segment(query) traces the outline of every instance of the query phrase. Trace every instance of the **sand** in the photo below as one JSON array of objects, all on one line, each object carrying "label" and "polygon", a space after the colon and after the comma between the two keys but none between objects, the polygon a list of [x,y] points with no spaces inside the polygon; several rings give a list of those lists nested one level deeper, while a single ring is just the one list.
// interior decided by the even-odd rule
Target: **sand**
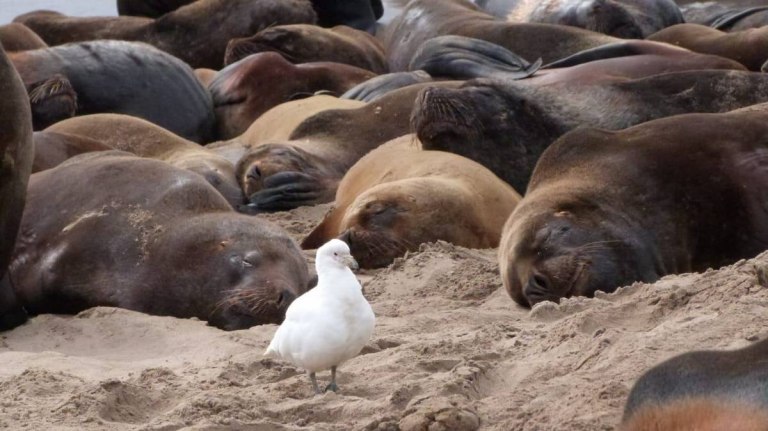
[{"label": "sand", "polygon": [[[593,299],[579,298],[541,304],[530,311],[517,307],[501,287],[494,250],[468,250],[445,243],[422,245],[421,250],[395,262],[391,267],[358,274],[378,319],[373,338],[362,354],[339,369],[340,392],[314,397],[307,376],[292,365],[260,356],[277,328],[273,325],[232,332],[219,331],[200,321],[151,316],[112,308],[94,308],[76,316],[42,315],[0,337],[0,428],[74,430],[366,430],[370,431],[511,430],[615,430],[632,382],[646,369],[667,358],[692,349],[739,348],[763,336],[768,294],[766,290],[768,253],[717,271],[668,277],[654,284],[637,284]],[[328,211],[328,205],[265,216],[300,238]],[[329,377],[327,372],[319,376],[322,385]]]}]

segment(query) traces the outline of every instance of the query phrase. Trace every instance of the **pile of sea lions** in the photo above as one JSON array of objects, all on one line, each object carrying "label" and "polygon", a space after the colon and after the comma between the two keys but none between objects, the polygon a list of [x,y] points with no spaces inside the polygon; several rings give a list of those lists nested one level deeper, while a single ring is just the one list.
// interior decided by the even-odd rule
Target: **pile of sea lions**
[{"label": "pile of sea lions", "polygon": [[[383,267],[425,242],[442,240],[466,247],[498,249],[501,281],[512,299],[524,307],[572,296],[591,296],[637,282],[652,282],[666,275],[720,267],[768,250],[768,74],[768,8],[758,2],[734,0],[700,3],[663,0],[370,0],[118,0],[119,17],[76,18],[49,11],[28,12],[0,28],[0,152],[0,325],[9,329],[38,313],[75,313],[100,304],[155,314],[199,318],[227,331],[282,321],[288,304],[316,284],[302,252],[336,238],[345,241],[363,268]],[[749,416],[741,429],[767,429],[768,407],[765,341],[741,351],[692,353],[664,363],[639,380],[626,406],[625,429],[655,429],[686,421],[712,427]],[[286,231],[252,215],[332,202],[332,210],[299,245]]]}]

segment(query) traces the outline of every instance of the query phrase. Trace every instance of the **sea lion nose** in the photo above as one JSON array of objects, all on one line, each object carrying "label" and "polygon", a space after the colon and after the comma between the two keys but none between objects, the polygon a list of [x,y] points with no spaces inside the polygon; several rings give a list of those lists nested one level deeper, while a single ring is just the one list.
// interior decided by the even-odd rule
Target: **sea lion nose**
[{"label": "sea lion nose", "polygon": [[248,174],[248,178],[252,180],[258,180],[261,178],[262,174],[260,169],[258,166],[254,165],[250,170]]},{"label": "sea lion nose", "polygon": [[528,281],[523,290],[524,295],[528,300],[531,306],[544,300],[551,295],[551,284],[548,278],[544,274],[533,272],[529,278]]},{"label": "sea lion nose", "polygon": [[277,306],[283,308],[288,306],[297,296],[291,291],[287,289],[284,289],[279,292],[277,300]]}]

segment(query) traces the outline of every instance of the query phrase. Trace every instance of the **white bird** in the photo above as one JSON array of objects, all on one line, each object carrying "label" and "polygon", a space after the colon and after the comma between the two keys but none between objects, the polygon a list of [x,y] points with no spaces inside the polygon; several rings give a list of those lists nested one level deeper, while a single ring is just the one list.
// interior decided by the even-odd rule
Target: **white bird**
[{"label": "white bird", "polygon": [[331,369],[332,376],[331,383],[324,389],[337,391],[336,372],[338,366],[357,355],[361,351],[372,335],[375,323],[375,317],[372,308],[363,295],[361,286],[350,268],[357,269],[359,265],[351,255],[348,245],[340,240],[334,238],[319,248],[316,256],[317,286],[293,301],[287,310],[285,320],[276,332],[264,355],[289,361],[309,372],[309,376],[316,394],[321,393],[316,380],[316,372]]}]

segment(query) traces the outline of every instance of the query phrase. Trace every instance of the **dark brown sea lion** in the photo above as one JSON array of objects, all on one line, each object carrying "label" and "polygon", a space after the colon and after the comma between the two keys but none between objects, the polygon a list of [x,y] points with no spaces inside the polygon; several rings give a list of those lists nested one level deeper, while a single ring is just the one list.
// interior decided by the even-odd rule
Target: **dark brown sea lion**
[{"label": "dark brown sea lion", "polygon": [[0,200],[0,329],[5,329],[19,325],[26,320],[26,313],[15,297],[7,276],[7,270],[17,237],[25,203],[25,192],[30,174],[33,156],[32,127],[31,115],[26,92],[20,78],[0,44],[0,120],[3,124],[0,128]]},{"label": "dark brown sea lion", "polygon": [[[345,25],[362,30],[371,31],[375,25],[375,21],[383,14],[383,7],[380,0],[355,0],[351,1],[325,0],[312,0],[313,6],[318,16],[318,25],[325,27],[331,27],[337,25]],[[140,16],[156,18],[173,11],[180,7],[191,3],[196,0],[118,0],[117,6],[120,15]]]},{"label": "dark brown sea lion", "polygon": [[497,248],[504,223],[520,199],[520,195],[484,167],[467,159],[450,153],[420,150],[420,145],[413,135],[407,135],[373,150],[355,164],[343,178],[336,194],[334,208],[302,243],[302,248],[315,249],[336,236],[346,242],[361,267],[370,268],[385,266],[407,251],[416,251],[422,243],[444,240],[460,246],[474,248]]},{"label": "dark brown sea lion", "polygon": [[384,49],[378,40],[367,33],[344,26],[338,26],[328,29],[310,25],[297,24],[270,27],[248,38],[233,39],[228,45],[224,64],[230,64],[253,54],[263,52],[276,52],[295,64],[314,62],[331,62],[347,64],[378,73],[388,72]]},{"label": "dark brown sea lion", "polygon": [[275,52],[265,52],[249,56],[224,68],[214,77],[209,86],[213,101],[218,127],[218,138],[223,139],[230,139],[240,135],[248,129],[253,122],[266,111],[282,103],[300,98],[306,98],[320,91],[333,95],[339,96],[354,86],[375,76],[373,72],[345,64],[324,62],[294,65]]},{"label": "dark brown sea lion", "polygon": [[197,0],[117,0],[117,6],[118,14],[122,16],[132,16],[154,18],[158,18],[183,6],[187,5]]},{"label": "dark brown sea lion", "polygon": [[498,254],[503,284],[512,298],[524,306],[571,296],[592,296],[596,290],[608,292],[637,281],[652,282],[665,275],[717,268],[758,254],[768,248],[768,209],[765,192],[768,188],[768,170],[764,162],[768,151],[768,103],[724,114],[687,114],[651,121],[618,132],[587,128],[578,129],[563,136],[542,154],[525,195],[505,226]]},{"label": "dark brown sea lion", "polygon": [[706,26],[695,24],[680,24],[668,28],[649,36],[649,40],[664,42],[689,49],[696,52],[716,55],[738,61],[752,71],[759,71],[768,58],[768,27],[726,33]]},{"label": "dark brown sea lion", "polygon": [[70,17],[50,11],[33,12],[17,17],[15,21],[27,25],[50,45],[59,45],[71,42],[110,39],[146,42],[179,58],[194,68],[209,68],[218,69],[222,67],[227,43],[234,38],[250,36],[269,26],[280,24],[314,23],[316,17],[309,0],[199,0],[156,19],[132,17],[96,17],[88,18]]},{"label": "dark brown sea lion", "polygon": [[[115,41],[98,41],[72,44],[43,49],[8,54],[25,83],[33,90],[42,84],[50,83],[32,97],[35,117],[41,116],[51,123],[71,116],[69,109],[76,94],[76,113],[80,115],[107,112],[131,115],[145,119],[187,139],[197,142],[207,142],[211,140],[215,121],[210,93],[201,85],[190,67],[172,56],[143,43]],[[60,112],[61,118],[51,118],[52,112]],[[60,77],[65,79],[70,85],[64,85]]]},{"label": "dark brown sea lion", "polygon": [[0,26],[0,43],[7,52],[23,51],[44,48],[48,46],[39,36],[30,29],[22,24],[18,23],[12,23]]},{"label": "dark brown sea lion", "polygon": [[40,82],[35,82],[27,85],[27,89],[33,117],[33,126],[34,130],[41,130],[57,122],[76,115],[78,106],[77,101],[77,94],[70,81],[63,75],[57,73],[52,76]]},{"label": "dark brown sea lion", "polygon": [[574,26],[617,37],[631,39],[641,39],[666,27],[684,22],[683,17],[677,5],[671,0],[477,0],[475,3],[492,14],[512,22],[531,23],[544,23]]},{"label": "dark brown sea lion", "polygon": [[[768,100],[768,76],[757,73],[726,70],[699,70],[669,73],[633,80],[610,76],[607,70],[590,75],[565,70],[562,81],[545,74],[540,79],[541,86],[524,81],[478,80],[469,81],[457,89],[425,89],[414,106],[413,125],[425,149],[453,152],[479,162],[518,190],[525,190],[533,168],[543,150],[564,133],[580,126],[592,126],[618,130],[652,119],[690,112],[724,112]],[[674,61],[661,63],[673,67]],[[583,67],[593,67],[594,63],[586,63]]]},{"label": "dark brown sea lion", "polygon": [[580,51],[621,40],[607,35],[573,27],[545,24],[511,23],[499,20],[481,11],[467,0],[411,0],[401,14],[390,23],[382,35],[382,40],[387,53],[390,70],[394,72],[407,70],[408,65],[416,51],[424,42],[435,37],[445,35],[458,35],[484,40],[501,46],[531,62],[541,58],[548,63]]},{"label": "dark brown sea lion", "polygon": [[[77,156],[55,168],[32,175],[20,236],[10,269],[12,285],[19,299],[31,313],[75,313],[94,306],[114,306],[157,315],[196,317],[222,329],[231,330],[267,323],[280,323],[290,302],[305,291],[310,279],[306,262],[297,244],[281,229],[257,218],[234,213],[221,195],[199,176],[158,161],[108,151]],[[49,217],[54,207],[57,217]]]},{"label": "dark brown sea lion", "polygon": [[[309,117],[295,128],[287,141],[266,142],[252,147],[237,164],[236,172],[249,203],[248,208],[255,212],[291,209],[300,206],[333,201],[338,184],[348,169],[369,151],[390,140],[409,133],[410,129],[408,115],[416,97],[424,85],[415,85],[398,90],[356,109],[326,110]],[[448,81],[440,85],[458,85],[454,82]]]},{"label": "dark brown sea lion", "polygon": [[768,340],[762,340],[742,349],[727,351],[696,351],[683,354],[662,362],[643,374],[634,385],[625,406],[622,431],[670,430],[683,431],[712,431],[723,430],[760,431],[768,429]]},{"label": "dark brown sea lion", "polygon": [[91,139],[107,145],[113,149],[129,152],[139,156],[163,161],[177,168],[188,170],[198,174],[211,184],[234,208],[243,203],[243,194],[236,180],[233,164],[217,154],[199,145],[184,139],[162,128],[144,120],[131,116],[115,114],[95,114],[69,119],[58,123],[45,130],[49,132],[60,133]]},{"label": "dark brown sea lion", "polygon": [[38,172],[56,167],[65,161],[77,155],[90,152],[114,150],[113,148],[101,142],[88,138],[80,136],[48,131],[34,132],[33,138],[34,144],[34,158],[32,168],[32,173]]}]

